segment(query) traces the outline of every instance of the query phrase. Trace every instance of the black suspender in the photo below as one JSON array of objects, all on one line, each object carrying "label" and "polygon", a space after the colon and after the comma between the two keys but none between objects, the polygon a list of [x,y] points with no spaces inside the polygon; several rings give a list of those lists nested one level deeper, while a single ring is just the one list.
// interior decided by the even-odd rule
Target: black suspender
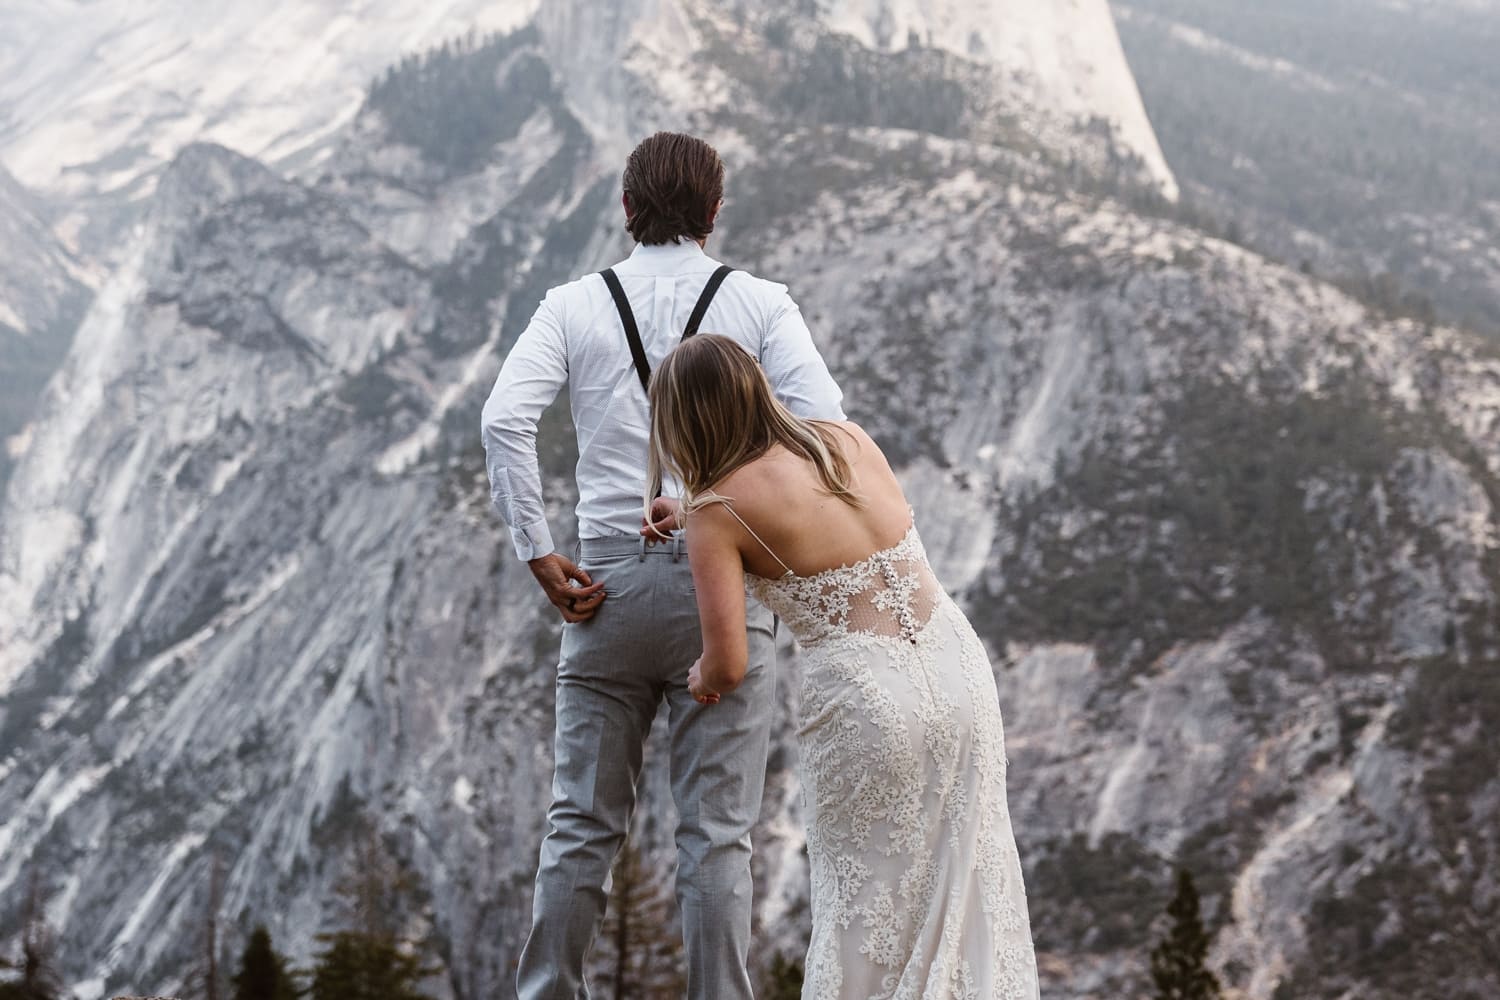
[{"label": "black suspender", "polygon": [[650,368],[634,317],[627,298],[618,278],[612,269],[606,269],[601,272],[615,303],[628,341],[634,364],[644,389],[649,387]]},{"label": "black suspender", "polygon": [[716,292],[733,268],[727,265],[720,265],[711,275],[699,297],[691,314],[683,335],[684,340],[695,335]]},{"label": "black suspender", "polygon": [[[633,359],[633,363],[643,388],[648,390],[651,370],[633,313],[620,281],[612,269],[605,269],[601,274],[611,294],[620,317]],[[714,296],[725,279],[735,269],[727,265],[721,265],[711,275],[695,305],[682,338],[684,340],[696,334]]]}]

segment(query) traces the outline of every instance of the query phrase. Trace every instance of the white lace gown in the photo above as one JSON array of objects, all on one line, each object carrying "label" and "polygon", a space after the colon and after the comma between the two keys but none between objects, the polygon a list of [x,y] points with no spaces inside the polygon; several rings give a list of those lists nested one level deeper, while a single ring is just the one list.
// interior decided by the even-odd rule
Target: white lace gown
[{"label": "white lace gown", "polygon": [[812,936],[805,967],[804,1000],[1036,1000],[1039,988],[1021,868],[1008,810],[1003,724],[987,653],[965,616],[937,582],[913,524],[902,541],[855,564],[804,577],[747,577],[754,594],[790,627],[802,648],[804,669],[799,728],[812,889]]}]

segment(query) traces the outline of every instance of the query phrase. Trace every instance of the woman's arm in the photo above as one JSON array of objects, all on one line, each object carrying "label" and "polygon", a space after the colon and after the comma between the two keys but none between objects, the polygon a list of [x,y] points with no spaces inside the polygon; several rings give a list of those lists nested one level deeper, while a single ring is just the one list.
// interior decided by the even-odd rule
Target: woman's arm
[{"label": "woman's arm", "polygon": [[696,510],[689,518],[688,554],[694,580],[703,644],[703,654],[690,671],[689,688],[700,702],[714,703],[720,695],[734,690],[744,678],[748,660],[745,612],[745,593],[742,556],[738,547],[738,525],[717,503]]}]

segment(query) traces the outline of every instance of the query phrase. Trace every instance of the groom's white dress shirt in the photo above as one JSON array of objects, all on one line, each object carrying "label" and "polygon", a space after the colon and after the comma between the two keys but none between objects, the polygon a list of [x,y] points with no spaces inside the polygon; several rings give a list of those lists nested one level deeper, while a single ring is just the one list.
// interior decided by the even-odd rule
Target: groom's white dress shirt
[{"label": "groom's white dress shirt", "polygon": [[[580,539],[636,534],[640,530],[649,430],[649,404],[638,377],[616,307],[601,276],[591,274],[549,291],[506,359],[483,410],[482,427],[493,506],[510,528],[517,554],[524,561],[550,554],[555,548],[546,521],[536,450],[537,420],[566,384],[579,445],[577,518]],[[715,294],[699,331],[735,339],[759,359],[778,397],[793,412],[806,418],[842,420],[841,395],[785,286],[735,270]],[[710,274],[720,265],[694,241],[679,244],[641,245],[614,270],[627,294],[652,369],[680,342],[691,312]]]}]

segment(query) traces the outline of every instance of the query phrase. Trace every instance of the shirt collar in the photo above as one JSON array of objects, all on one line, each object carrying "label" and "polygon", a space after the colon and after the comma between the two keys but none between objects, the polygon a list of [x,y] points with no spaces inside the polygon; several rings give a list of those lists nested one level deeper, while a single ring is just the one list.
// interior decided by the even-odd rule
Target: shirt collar
[{"label": "shirt collar", "polygon": [[681,243],[668,243],[656,245],[637,244],[629,258],[633,268],[647,273],[666,274],[679,272],[685,265],[708,260],[707,255],[695,240],[683,236]]}]

